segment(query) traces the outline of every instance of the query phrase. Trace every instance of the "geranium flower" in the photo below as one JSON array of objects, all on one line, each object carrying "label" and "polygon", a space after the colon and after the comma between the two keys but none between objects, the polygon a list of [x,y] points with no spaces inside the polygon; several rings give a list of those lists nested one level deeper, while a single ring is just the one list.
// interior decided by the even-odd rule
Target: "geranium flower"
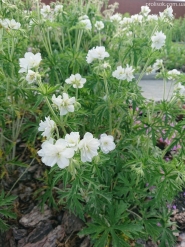
[{"label": "geranium flower", "polygon": [[77,73],[78,74],[73,75],[73,74],[67,79],[64,81],[68,84],[72,84],[74,88],[82,88],[84,84],[86,81],[86,79],[81,77],[81,75]]},{"label": "geranium flower", "polygon": [[97,150],[99,149],[100,143],[97,138],[93,138],[93,135],[91,133],[87,132],[84,136],[84,138],[80,141],[78,146],[80,150],[81,154],[81,161],[83,162],[87,162],[85,161],[91,162],[93,157],[97,156],[98,154]]},{"label": "geranium flower", "polygon": [[92,25],[90,20],[88,19],[83,19],[85,20],[80,20],[80,23],[83,24],[84,29],[87,30],[91,30],[92,29]]},{"label": "geranium flower", "polygon": [[100,147],[102,152],[106,154],[115,149],[116,145],[115,145],[113,136],[105,134],[101,134],[100,139]]},{"label": "geranium flower", "polygon": [[155,63],[154,63],[152,67],[153,67],[153,72],[154,72],[160,69],[161,67],[162,69],[163,64],[163,60],[161,59],[157,59]]},{"label": "geranium flower", "polygon": [[147,16],[151,11],[151,9],[147,6],[141,6],[141,13],[145,16]]},{"label": "geranium flower", "polygon": [[71,132],[70,134],[66,134],[65,138],[66,144],[67,142],[68,147],[70,147],[74,149],[76,152],[78,149],[78,145],[80,138],[79,132]]},{"label": "geranium flower", "polygon": [[114,22],[112,21],[116,22],[120,22],[122,18],[121,14],[117,13],[113,15],[110,17],[111,22]]},{"label": "geranium flower", "polygon": [[132,19],[128,17],[124,17],[120,22],[120,25],[128,25],[132,23],[134,21]]},{"label": "geranium flower", "polygon": [[185,93],[185,86],[184,86],[179,82],[174,88],[174,90],[178,91],[181,95],[184,95]]},{"label": "geranium flower", "polygon": [[124,68],[120,67],[122,66],[118,66],[116,70],[112,73],[112,76],[120,80],[123,80],[132,81],[133,77],[134,78],[133,74],[134,68],[133,70],[131,65],[130,68],[128,64],[126,66],[128,67]]},{"label": "geranium flower", "polygon": [[55,165],[56,164],[62,169],[68,166],[69,166],[70,160],[74,155],[74,149],[72,148],[67,148],[67,145],[65,140],[63,139],[58,139],[54,144],[54,140],[52,139],[46,141],[41,145],[42,149],[37,152],[40,157],[41,155],[42,159],[41,159],[44,164],[51,167]]},{"label": "geranium flower", "polygon": [[87,63],[89,63],[89,64],[93,62],[95,59],[102,60],[106,57],[109,57],[109,53],[105,51],[105,47],[103,46],[97,46],[95,49],[94,47],[90,50],[89,50],[87,55],[86,58]]},{"label": "geranium flower", "polygon": [[26,52],[24,56],[24,58],[20,58],[19,61],[19,62],[21,69],[20,68],[19,73],[28,72],[31,68],[35,68],[38,67],[41,61],[42,60],[41,55],[40,53],[35,54],[35,55],[31,52]]},{"label": "geranium flower", "polygon": [[63,11],[63,5],[55,5],[54,12],[57,13],[62,13]]},{"label": "geranium flower", "polygon": [[67,93],[63,93],[63,99],[61,95],[60,94],[57,98],[54,94],[52,97],[52,101],[58,108],[60,112],[60,116],[65,115],[69,112],[74,112],[74,105],[73,105],[75,102],[75,97],[69,98],[69,95]]},{"label": "geranium flower", "polygon": [[156,32],[154,35],[154,36],[151,37],[152,43],[152,45],[151,45],[153,49],[157,49],[157,50],[162,48],[163,45],[164,47],[166,36],[161,30],[160,32]]},{"label": "geranium flower", "polygon": [[40,9],[40,11],[41,15],[45,18],[49,16],[51,13],[52,12],[50,6],[48,5],[44,5],[43,8]]},{"label": "geranium flower", "polygon": [[39,125],[38,131],[44,131],[42,132],[44,133],[40,134],[48,139],[51,138],[53,132],[56,127],[56,125],[54,121],[49,118],[51,117],[45,117],[45,121],[43,123],[42,119]]},{"label": "geranium flower", "polygon": [[126,79],[128,82],[132,81],[133,77],[134,78],[133,74],[134,70],[132,67],[133,66],[129,66],[127,63],[125,70],[125,75]]},{"label": "geranium flower", "polygon": [[166,18],[172,20],[174,18],[172,6],[168,7],[162,12],[159,12],[159,14],[162,19]]},{"label": "geranium flower", "polygon": [[28,74],[26,76],[26,80],[29,84],[33,83],[36,79],[36,77],[37,73],[31,70],[28,70]]},{"label": "geranium flower", "polygon": [[175,80],[178,75],[180,75],[180,71],[179,71],[175,69],[168,71],[167,76],[168,74],[168,79],[171,80]]},{"label": "geranium flower", "polygon": [[15,21],[14,19],[10,20],[6,18],[7,19],[1,20],[1,24],[4,28],[8,29],[8,28],[16,30],[20,29],[21,24],[20,23]]},{"label": "geranium flower", "polygon": [[143,16],[138,14],[134,14],[136,15],[132,15],[131,18],[133,23],[141,23],[143,18]]},{"label": "geranium flower", "polygon": [[104,28],[104,23],[101,21],[96,21],[95,25],[94,25],[96,29],[100,31],[101,30]]},{"label": "geranium flower", "polygon": [[123,66],[118,66],[116,70],[112,72],[112,76],[120,80],[125,80],[125,69],[121,67]]},{"label": "geranium flower", "polygon": [[150,15],[147,16],[147,21],[157,21],[158,20],[158,16],[154,14]]}]

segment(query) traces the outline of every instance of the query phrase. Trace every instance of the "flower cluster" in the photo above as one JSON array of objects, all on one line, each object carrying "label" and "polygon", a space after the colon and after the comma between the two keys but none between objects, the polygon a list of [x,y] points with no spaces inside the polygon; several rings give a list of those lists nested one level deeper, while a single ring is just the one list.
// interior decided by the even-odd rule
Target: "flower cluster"
[{"label": "flower cluster", "polygon": [[[44,142],[41,147],[43,147],[38,152],[39,156],[41,156],[42,162],[46,165],[51,167],[57,164],[60,168],[64,168],[70,165],[70,160],[75,154],[75,152],[80,152],[81,160],[83,162],[91,162],[94,157],[98,155],[98,150],[100,146],[102,152],[106,154],[115,149],[115,145],[113,136],[105,134],[100,135],[100,140],[94,138],[92,134],[87,131],[81,141],[80,138],[79,132],[72,132],[66,135],[64,139],[61,138],[55,141],[52,137]],[[39,130],[43,129],[45,134],[45,129],[51,129],[51,119],[46,119],[45,123],[40,124],[45,126],[43,128],[39,127]],[[48,128],[47,126],[48,123]]]},{"label": "flower cluster", "polygon": [[132,67],[133,66],[129,66],[127,63],[126,68],[122,68],[121,66],[118,66],[116,70],[112,73],[112,76],[118,79],[119,80],[127,80],[128,82],[132,81],[133,77],[134,78],[133,74],[134,70]]},{"label": "flower cluster", "polygon": [[6,18],[7,19],[1,20],[0,18],[0,25],[6,29],[11,29],[16,30],[20,29],[21,25],[19,22],[17,22],[13,19],[10,20]]},{"label": "flower cluster", "polygon": [[96,46],[96,48],[93,47],[90,51],[89,49],[87,56],[86,57],[87,64],[88,62],[89,64],[93,62],[95,59],[102,60],[106,57],[109,57],[109,53],[105,51],[105,47],[103,46]]},{"label": "flower cluster", "polygon": [[43,5],[43,6],[40,11],[41,15],[46,19],[50,19],[52,21],[54,17],[54,15],[57,15],[63,12],[63,5],[61,4],[57,5],[55,5],[54,9],[51,9],[50,5]]},{"label": "flower cluster", "polygon": [[28,82],[29,83],[33,83],[36,79],[37,73],[30,69],[35,68],[33,69],[38,68],[39,65],[42,59],[40,53],[35,54],[35,55],[31,52],[26,52],[24,56],[24,58],[20,58],[19,60],[19,64],[21,68],[19,71],[19,73],[27,73],[26,78],[26,79]]}]

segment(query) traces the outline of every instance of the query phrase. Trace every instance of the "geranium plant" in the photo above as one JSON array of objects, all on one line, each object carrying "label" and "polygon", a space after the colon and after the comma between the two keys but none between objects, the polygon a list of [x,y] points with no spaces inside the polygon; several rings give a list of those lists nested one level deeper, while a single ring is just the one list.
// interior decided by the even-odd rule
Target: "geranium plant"
[{"label": "geranium plant", "polygon": [[[32,148],[32,156],[46,167],[47,178],[38,192],[41,206],[45,203],[54,208],[61,204],[87,222],[87,228],[83,229],[80,234],[89,234],[95,247],[101,246],[131,246],[131,243],[139,246],[138,240],[150,238],[161,246],[174,246],[175,238],[170,217],[173,208],[167,207],[181,189],[185,180],[184,157],[184,120],[179,121],[178,116],[183,114],[185,76],[177,70],[167,71],[161,57],[170,41],[170,29],[173,19],[173,11],[171,6],[158,15],[151,15],[148,7],[142,6],[140,14],[125,18],[120,13],[113,14],[114,5],[105,10],[105,15],[100,12],[104,1],[73,1],[68,4],[66,0],[46,5],[31,0],[32,5],[19,0],[16,6],[8,2],[1,2],[2,10],[0,24],[1,49],[0,58],[2,62],[0,70],[2,92],[0,96],[2,117],[0,134],[2,170],[8,172],[15,168],[16,164],[21,165],[16,154],[16,145],[20,137]],[[164,98],[159,102],[144,99],[138,84],[144,74],[158,71],[158,77],[164,78]],[[174,80],[177,85],[171,98],[167,97],[165,87],[168,80]],[[35,148],[37,136],[41,136],[39,148]]]}]

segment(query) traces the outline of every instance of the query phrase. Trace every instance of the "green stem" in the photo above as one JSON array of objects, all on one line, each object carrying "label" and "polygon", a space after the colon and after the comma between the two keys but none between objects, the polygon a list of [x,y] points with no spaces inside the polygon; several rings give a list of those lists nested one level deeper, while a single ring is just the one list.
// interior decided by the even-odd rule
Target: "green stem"
[{"label": "green stem", "polygon": [[112,134],[112,114],[111,103],[109,95],[108,86],[107,81],[105,75],[104,77],[104,81],[105,91],[107,98],[109,113],[109,133]]},{"label": "green stem", "polygon": [[[67,133],[63,124],[58,117],[54,111],[47,97],[48,96],[44,96],[44,98],[49,109],[53,117],[55,122],[61,127],[65,135]],[[45,92],[44,93],[44,88],[40,78],[38,80],[38,84],[40,88],[42,93],[44,94]]]},{"label": "green stem", "polygon": [[34,161],[35,159],[34,157],[28,166],[18,179],[17,179],[7,194],[8,195],[9,195],[15,186],[27,171],[30,167]]},{"label": "green stem", "polygon": [[50,111],[52,114],[54,118],[54,119],[59,125],[62,129],[62,130],[64,133],[65,135],[67,133],[63,124],[61,120],[60,122],[60,120],[55,113],[47,97],[48,96],[43,97],[45,98],[47,104],[49,109],[50,109]]},{"label": "green stem", "polygon": [[75,98],[77,102],[78,96],[78,86],[76,89],[76,97]]},{"label": "green stem", "polygon": [[150,54],[143,69],[138,78],[136,83],[138,84],[143,76],[150,61]]},{"label": "green stem", "polygon": [[101,35],[99,30],[99,41],[101,47]]}]

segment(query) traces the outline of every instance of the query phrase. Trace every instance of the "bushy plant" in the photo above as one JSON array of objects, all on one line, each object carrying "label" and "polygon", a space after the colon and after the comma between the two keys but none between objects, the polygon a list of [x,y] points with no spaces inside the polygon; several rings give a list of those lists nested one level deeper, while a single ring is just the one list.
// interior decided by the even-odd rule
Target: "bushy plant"
[{"label": "bushy plant", "polygon": [[[101,246],[130,246],[131,242],[137,244],[138,239],[150,239],[160,242],[160,246],[174,246],[175,238],[170,217],[173,208],[167,206],[172,203],[175,196],[181,189],[185,181],[184,160],[184,120],[178,121],[178,116],[184,114],[184,76],[177,70],[167,71],[162,60],[158,59],[167,48],[172,20],[172,8],[167,8],[160,16],[149,15],[150,9],[143,6],[140,14],[122,18],[120,14],[113,15],[115,5],[106,9],[104,17],[100,11],[104,1],[72,1],[68,6],[68,1],[58,2],[46,6],[34,1],[27,3],[17,0],[14,6],[9,1],[5,3],[1,1],[1,38],[2,42],[0,55],[1,65],[1,131],[1,149],[2,169],[11,172],[19,158],[16,154],[16,142],[23,137],[25,142],[34,146],[38,130],[42,132],[42,147],[37,151],[42,161],[48,168],[43,179],[46,186],[38,191],[41,204],[47,203],[55,207],[61,204],[84,220],[88,219],[87,228],[81,231],[81,234],[89,234],[95,247]],[[159,74],[164,80],[164,96],[161,102],[147,101],[142,95],[138,83],[144,74],[160,70]],[[165,86],[168,79],[176,81],[177,85],[172,98],[166,97]],[[54,191],[58,193],[57,201],[53,196]],[[135,78],[135,72],[139,73],[139,78]]]}]

